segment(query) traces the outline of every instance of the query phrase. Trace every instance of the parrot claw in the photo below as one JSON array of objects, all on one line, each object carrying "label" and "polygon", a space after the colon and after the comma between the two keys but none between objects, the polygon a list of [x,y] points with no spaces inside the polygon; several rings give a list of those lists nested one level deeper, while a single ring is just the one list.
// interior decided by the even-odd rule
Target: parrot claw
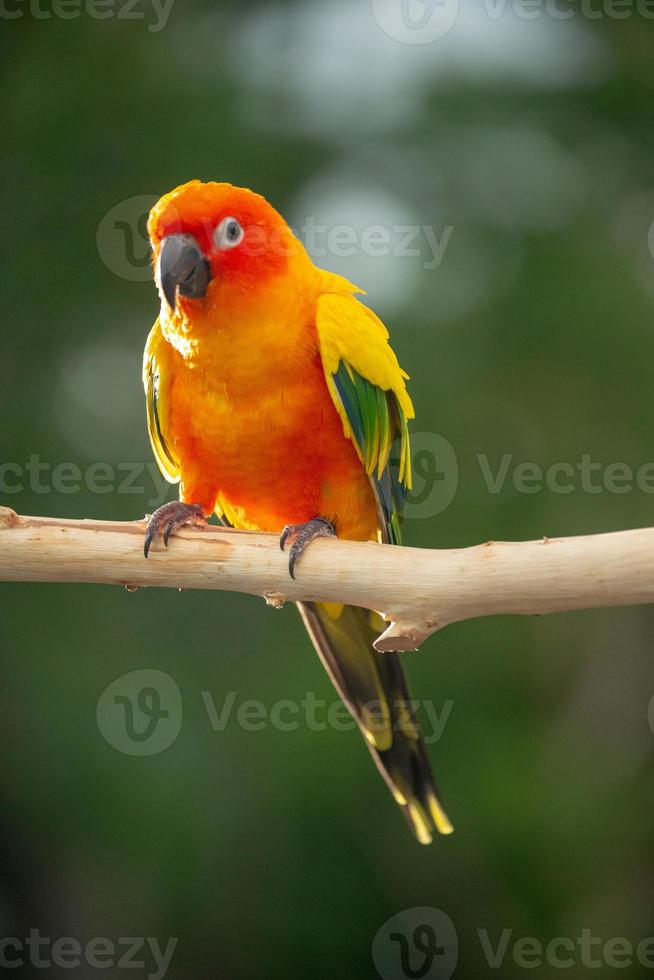
[{"label": "parrot claw", "polygon": [[297,562],[310,542],[317,537],[336,537],[336,531],[334,526],[327,518],[316,517],[307,522],[296,525],[288,524],[283,528],[280,538],[280,549],[284,552],[286,544],[289,539],[293,541],[289,554],[289,575],[295,580],[295,567]]},{"label": "parrot claw", "polygon": [[152,543],[162,531],[163,543],[167,548],[169,539],[179,527],[188,524],[202,524],[206,523],[202,506],[198,504],[187,504],[180,501],[172,501],[156,509],[149,519],[146,530],[144,546],[144,553],[146,560]]}]

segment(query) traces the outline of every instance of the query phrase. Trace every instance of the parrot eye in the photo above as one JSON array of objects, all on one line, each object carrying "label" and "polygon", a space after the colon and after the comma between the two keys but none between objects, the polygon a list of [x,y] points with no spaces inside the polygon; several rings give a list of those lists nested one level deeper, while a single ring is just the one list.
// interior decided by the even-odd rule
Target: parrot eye
[{"label": "parrot eye", "polygon": [[233,217],[226,217],[215,229],[213,237],[214,243],[217,248],[224,250],[232,248],[239,244],[242,240],[244,236],[244,232],[240,223]]}]

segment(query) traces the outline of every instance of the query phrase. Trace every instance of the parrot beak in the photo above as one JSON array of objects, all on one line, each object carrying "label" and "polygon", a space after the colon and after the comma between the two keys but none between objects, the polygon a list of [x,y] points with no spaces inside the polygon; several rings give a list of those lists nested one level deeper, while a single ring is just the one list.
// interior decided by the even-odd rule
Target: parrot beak
[{"label": "parrot beak", "polygon": [[178,289],[181,296],[198,299],[205,296],[211,277],[210,265],[193,236],[188,234],[172,234],[162,240],[157,267],[157,275],[161,290],[171,310],[175,309]]}]

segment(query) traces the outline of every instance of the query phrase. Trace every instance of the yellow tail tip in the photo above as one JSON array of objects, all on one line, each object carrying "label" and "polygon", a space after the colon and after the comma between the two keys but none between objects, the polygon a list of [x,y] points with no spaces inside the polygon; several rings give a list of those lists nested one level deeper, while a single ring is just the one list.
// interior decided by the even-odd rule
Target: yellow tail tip
[{"label": "yellow tail tip", "polygon": [[430,809],[433,820],[440,834],[445,835],[453,834],[454,828],[438,801],[433,796],[430,800]]},{"label": "yellow tail tip", "polygon": [[[410,800],[405,803],[408,810],[413,831],[419,843],[426,845],[432,842],[434,826],[441,835],[449,835],[453,833],[453,826],[436,798],[430,794],[428,801],[429,807],[429,815],[417,800]],[[399,802],[398,796],[394,793]]]},{"label": "yellow tail tip", "polygon": [[432,840],[431,829],[423,809],[418,803],[408,802],[407,805],[409,812],[414,833],[419,843],[426,845],[430,844]]}]

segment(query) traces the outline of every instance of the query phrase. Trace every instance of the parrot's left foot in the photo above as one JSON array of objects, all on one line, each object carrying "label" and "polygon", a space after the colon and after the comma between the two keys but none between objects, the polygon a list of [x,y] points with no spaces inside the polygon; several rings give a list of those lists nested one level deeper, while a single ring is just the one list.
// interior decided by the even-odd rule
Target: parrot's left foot
[{"label": "parrot's left foot", "polygon": [[202,524],[206,523],[202,506],[198,504],[189,504],[178,501],[173,501],[158,507],[150,517],[147,525],[144,546],[144,554],[147,559],[152,541],[163,531],[163,542],[167,547],[169,538],[180,527],[187,524]]},{"label": "parrot's left foot", "polygon": [[280,537],[280,547],[283,552],[288,539],[293,539],[289,554],[289,571],[291,578],[295,578],[294,570],[297,562],[310,542],[318,537],[336,537],[336,531],[334,525],[326,518],[316,517],[305,523],[296,525],[289,524],[285,526]]}]

